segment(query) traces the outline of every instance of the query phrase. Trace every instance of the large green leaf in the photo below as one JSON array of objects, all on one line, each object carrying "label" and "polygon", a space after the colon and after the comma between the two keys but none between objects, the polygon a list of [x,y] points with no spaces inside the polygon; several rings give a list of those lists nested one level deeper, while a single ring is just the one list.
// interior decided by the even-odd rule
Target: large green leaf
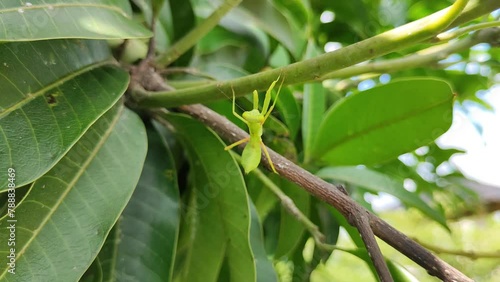
[{"label": "large green leaf", "polygon": [[148,152],[139,183],[131,199],[119,220],[108,237],[94,264],[98,263],[101,267],[105,281],[126,281],[132,279],[136,281],[171,281],[172,272],[178,232],[180,216],[179,195],[176,176],[177,172],[169,148],[165,147],[159,135],[152,129],[148,129]]},{"label": "large green leaf", "polygon": [[15,110],[35,98],[42,95],[47,89],[59,85],[76,76],[110,60],[111,54],[108,46],[105,41],[89,40],[53,40],[51,41],[45,41],[14,43],[5,43],[0,45],[0,54],[2,54],[2,62],[0,65],[0,87],[2,90],[2,98],[0,101],[0,117],[4,116],[7,112]]},{"label": "large green leaf", "polygon": [[443,133],[451,126],[452,114],[453,95],[449,84],[442,80],[423,78],[400,80],[351,95],[337,103],[326,115],[320,128],[313,151],[313,158],[332,165],[340,165],[375,164],[385,162],[395,158],[401,154],[413,150],[430,143]]},{"label": "large green leaf", "polygon": [[[96,41],[63,40],[0,45],[0,50],[7,52],[0,77],[0,87],[3,91],[0,103],[0,170],[6,171],[8,167],[13,167],[17,170],[16,181],[17,187],[31,182],[49,170],[71,147],[86,130],[106,111],[115,103],[126,89],[129,79],[126,71],[110,66],[101,66],[109,56],[107,49],[103,43]],[[5,189],[6,181],[5,177],[0,177],[0,191]]]},{"label": "large green leaf", "polygon": [[[310,161],[311,157],[311,153],[325,110],[326,101],[325,96],[324,89],[321,83],[308,83],[304,85],[302,109],[302,138],[304,150],[304,162],[306,163]],[[316,45],[313,40],[309,40],[306,51],[305,60],[320,55],[320,50]]]},{"label": "large green leaf", "polygon": [[[293,252],[301,240],[305,230],[304,224],[298,221],[296,217],[288,212],[285,207],[281,207],[281,215],[279,232],[279,236],[275,252],[274,254],[276,259],[289,255]],[[310,203],[310,195],[303,189],[297,185],[288,181],[280,180],[282,181],[276,180],[276,181],[285,194],[291,199],[296,206],[305,216],[309,217]]]},{"label": "large green leaf", "polygon": [[[38,180],[34,182],[28,195],[17,206],[14,213],[15,222],[15,232],[16,275],[7,272],[7,257],[9,253],[7,244],[0,244],[0,280],[17,281],[77,281],[83,274],[95,258],[103,244],[105,239],[129,200],[139,178],[146,152],[146,134],[141,120],[132,112],[123,108],[122,104],[117,104],[95,123],[56,166]],[[11,224],[7,215],[0,220],[0,242],[6,242],[10,232],[5,228]]]},{"label": "large green leaf", "polygon": [[257,274],[256,281],[263,282],[277,282],[278,280],[276,273],[271,262],[268,258],[264,246],[262,228],[257,211],[255,206],[250,202],[251,214],[251,224],[250,239],[252,250],[255,255],[256,272]]},{"label": "large green leaf", "polygon": [[187,209],[191,212],[192,233],[188,234],[190,241],[182,275],[182,281],[216,281],[226,256],[228,265],[231,281],[255,281],[256,273],[255,259],[251,249],[249,236],[251,219],[248,196],[240,169],[229,153],[223,150],[224,144],[216,135],[201,124],[182,115],[171,114],[167,116],[169,122],[173,124],[186,147],[190,161],[192,174],[192,184],[194,188],[191,192],[195,198]]},{"label": "large green leaf", "polygon": [[127,38],[144,38],[152,36],[151,32],[132,19],[130,6],[128,0],[87,0],[83,1],[61,0],[34,0],[30,1],[4,0],[0,2],[0,41],[26,41],[62,38],[114,39]]},{"label": "large green leaf", "polygon": [[345,181],[355,185],[360,186],[376,193],[383,192],[390,194],[396,197],[406,205],[412,207],[416,208],[432,219],[446,227],[446,221],[444,215],[440,212],[432,208],[420,198],[418,194],[410,192],[404,189],[402,181],[396,181],[387,175],[365,168],[360,168],[352,166],[347,167],[327,167],[320,170],[315,174],[318,176],[327,179],[333,179],[339,181]]}]

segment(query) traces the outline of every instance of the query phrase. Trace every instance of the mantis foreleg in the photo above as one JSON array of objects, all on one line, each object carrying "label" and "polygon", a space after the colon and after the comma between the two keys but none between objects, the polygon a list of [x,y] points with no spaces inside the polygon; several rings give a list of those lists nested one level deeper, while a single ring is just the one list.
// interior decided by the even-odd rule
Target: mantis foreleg
[{"label": "mantis foreleg", "polygon": [[224,150],[229,150],[236,146],[237,146],[241,144],[249,141],[250,137],[246,137],[246,138],[240,140],[225,147]]}]

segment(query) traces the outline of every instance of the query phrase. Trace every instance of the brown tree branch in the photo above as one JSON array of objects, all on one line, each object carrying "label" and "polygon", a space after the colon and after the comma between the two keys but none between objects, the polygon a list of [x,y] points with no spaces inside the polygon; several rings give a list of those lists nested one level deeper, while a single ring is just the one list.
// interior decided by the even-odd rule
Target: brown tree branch
[{"label": "brown tree branch", "polygon": [[[371,229],[367,214],[367,210],[359,206],[355,207],[359,209],[355,213],[350,215],[347,219],[349,223],[357,228],[364,243],[367,251],[382,282],[386,282],[394,281],[392,277],[386,263],[375,237],[372,229]],[[348,192],[343,186],[339,185],[340,186],[336,186],[344,195],[348,196]]]},{"label": "brown tree branch", "polygon": [[[333,206],[345,217],[350,220],[362,211],[375,235],[426,269],[428,273],[445,281],[463,281],[472,282],[473,280],[469,278],[459,271],[437,257],[408,237],[362,207],[338,189],[333,185],[317,177],[268,148],[269,153],[272,159],[278,173],[289,180],[294,182],[305,189],[311,194]],[[244,138],[249,135],[224,117],[202,105],[191,105],[178,107],[182,112],[186,113],[199,120],[211,128],[227,141],[231,143]],[[269,169],[269,163],[263,155],[262,160],[263,164]],[[362,222],[359,226],[363,226]]]},{"label": "brown tree branch", "polygon": [[370,214],[366,209],[360,206],[353,205],[353,208],[357,208],[356,212],[350,214],[350,218],[348,218],[348,222],[352,225],[356,227],[359,232],[362,239],[366,247],[367,251],[382,282],[389,282],[393,281],[393,280],[381,251],[369,222],[369,218]]}]

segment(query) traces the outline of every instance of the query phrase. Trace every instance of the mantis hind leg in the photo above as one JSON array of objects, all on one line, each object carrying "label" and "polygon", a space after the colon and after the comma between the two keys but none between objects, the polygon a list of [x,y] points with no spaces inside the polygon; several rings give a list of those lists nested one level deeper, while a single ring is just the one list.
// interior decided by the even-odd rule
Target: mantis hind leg
[{"label": "mantis hind leg", "polygon": [[271,168],[274,173],[278,174],[271,159],[268,151],[266,147],[263,142],[260,142],[261,146],[263,149],[264,153],[266,157],[269,162],[269,164]]}]

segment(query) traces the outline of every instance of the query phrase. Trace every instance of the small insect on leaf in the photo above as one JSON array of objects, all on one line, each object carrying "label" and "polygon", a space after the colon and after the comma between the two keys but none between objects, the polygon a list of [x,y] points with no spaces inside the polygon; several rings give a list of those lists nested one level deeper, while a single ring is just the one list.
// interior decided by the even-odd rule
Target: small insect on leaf
[{"label": "small insect on leaf", "polygon": [[45,94],[45,98],[49,106],[52,107],[56,106],[58,104],[57,100],[57,96],[59,96],[59,93],[57,92],[53,92],[55,93],[50,93],[46,95]]},{"label": "small insect on leaf", "polygon": [[246,174],[258,167],[261,160],[261,147],[269,163],[269,164],[274,173],[277,173],[268,151],[262,141],[263,125],[273,110],[275,106],[284,78],[282,81],[273,103],[270,108],[269,106],[271,99],[271,93],[279,79],[279,77],[274,81],[272,82],[265,95],[262,111],[258,110],[259,102],[258,93],[255,89],[253,92],[253,109],[249,111],[245,111],[241,116],[235,110],[235,94],[233,88],[233,99],[232,110],[234,115],[248,126],[249,130],[249,137],[240,140],[226,147],[225,150],[229,150],[234,147],[244,143],[248,142],[242,154],[241,163]]}]

